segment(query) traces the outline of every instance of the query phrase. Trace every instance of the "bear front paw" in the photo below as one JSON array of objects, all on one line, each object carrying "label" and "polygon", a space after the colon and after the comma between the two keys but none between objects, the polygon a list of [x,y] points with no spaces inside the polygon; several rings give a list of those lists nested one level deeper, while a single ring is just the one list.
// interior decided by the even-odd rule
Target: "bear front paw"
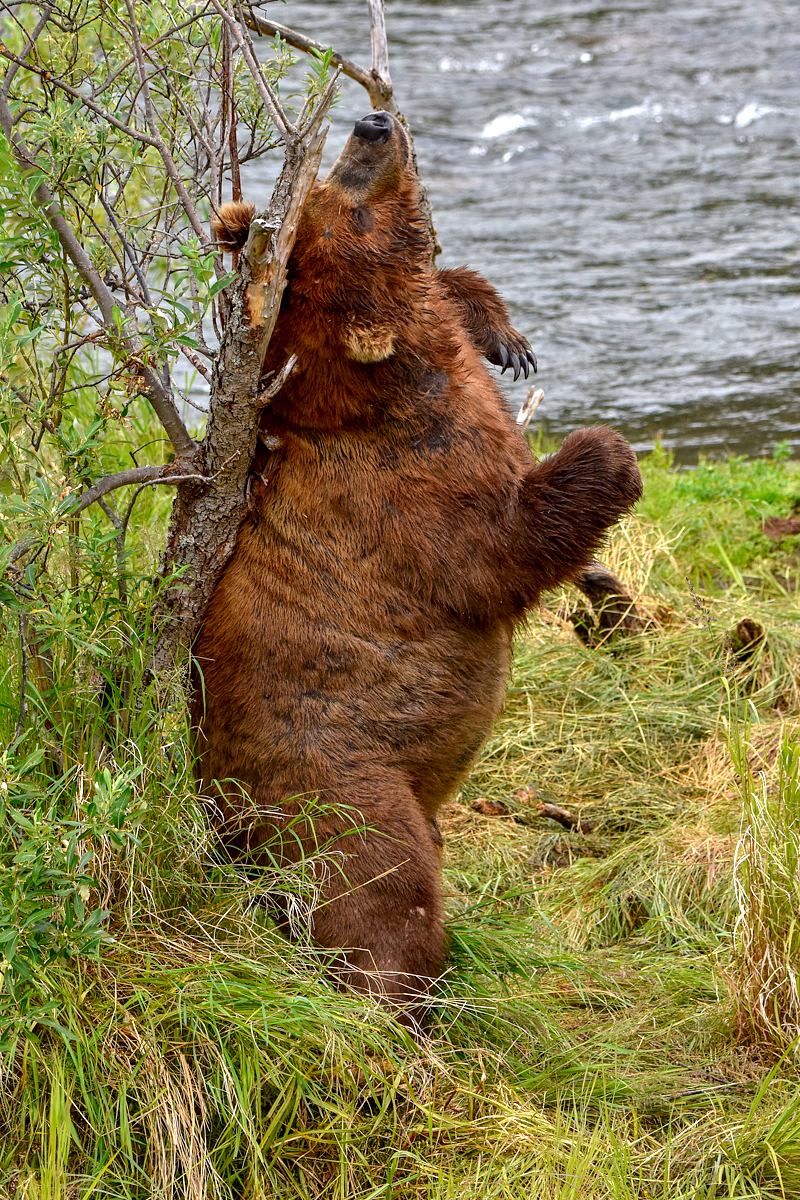
[{"label": "bear front paw", "polygon": [[498,294],[485,279],[467,267],[438,270],[436,278],[445,293],[456,306],[465,329],[477,349],[491,362],[502,367],[502,372],[510,368],[514,370],[514,380],[523,372],[528,378],[531,366],[536,373],[537,360],[526,338],[511,327],[506,306]]},{"label": "bear front paw", "polygon": [[514,381],[518,379],[521,372],[528,378],[532,367],[535,374],[537,371],[537,359],[527,340],[509,325],[503,330],[492,329],[487,332],[485,355],[490,362],[501,366],[501,374],[510,368],[514,370]]},{"label": "bear front paw", "polygon": [[530,599],[525,603],[534,603],[541,591],[556,586],[586,569],[609,528],[638,501],[642,493],[642,481],[635,453],[625,439],[611,429],[597,427],[577,430],[567,437],[558,452],[534,465],[525,480],[520,491],[521,543],[527,566]]}]

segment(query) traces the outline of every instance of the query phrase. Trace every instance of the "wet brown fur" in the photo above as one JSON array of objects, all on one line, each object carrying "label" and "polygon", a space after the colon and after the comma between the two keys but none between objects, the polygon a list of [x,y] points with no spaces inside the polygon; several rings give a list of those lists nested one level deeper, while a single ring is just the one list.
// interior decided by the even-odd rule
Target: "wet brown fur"
[{"label": "wet brown fur", "polygon": [[[201,787],[218,798],[220,819],[228,837],[249,853],[291,862],[322,844],[333,852],[310,929],[318,945],[342,949],[337,968],[342,980],[400,1003],[428,992],[446,960],[435,813],[468,772],[500,711],[509,670],[513,629],[541,594],[586,566],[607,528],[639,498],[641,485],[634,454],[622,438],[606,428],[575,431],[554,456],[536,464],[480,357],[516,337],[498,294],[473,271],[434,272],[403,128],[393,119],[389,140],[380,145],[353,135],[326,180],[315,186],[300,223],[282,307],[264,369],[276,371],[295,353],[298,364],[262,419],[263,431],[282,440],[284,458],[266,486],[257,479],[265,463],[256,458],[251,513],[240,529],[236,548],[211,601],[195,650],[199,673],[193,704]],[[213,232],[230,247],[244,244],[253,208],[224,206]],[[311,820],[308,803],[318,796],[324,808]]]},{"label": "wet brown fur", "polygon": [[221,250],[231,252],[241,250],[246,242],[250,226],[256,213],[256,206],[250,202],[237,201],[224,204],[212,218],[211,224],[213,237]]}]

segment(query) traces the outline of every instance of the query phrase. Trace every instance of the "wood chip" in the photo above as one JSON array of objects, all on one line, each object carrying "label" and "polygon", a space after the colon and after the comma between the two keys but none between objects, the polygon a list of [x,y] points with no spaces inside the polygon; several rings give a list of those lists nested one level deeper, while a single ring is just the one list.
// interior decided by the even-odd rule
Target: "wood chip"
[{"label": "wood chip", "polygon": [[495,801],[491,801],[483,797],[480,797],[473,801],[471,806],[474,811],[486,816],[503,816],[508,814],[508,808],[503,802]]}]

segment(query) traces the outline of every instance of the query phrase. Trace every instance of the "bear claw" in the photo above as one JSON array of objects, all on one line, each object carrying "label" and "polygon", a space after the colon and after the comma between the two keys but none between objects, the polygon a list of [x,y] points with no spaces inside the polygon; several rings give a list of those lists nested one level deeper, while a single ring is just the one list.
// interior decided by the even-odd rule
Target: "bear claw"
[{"label": "bear claw", "polygon": [[528,379],[532,367],[535,374],[538,368],[536,356],[521,335],[516,334],[514,344],[510,341],[504,342],[496,334],[496,352],[488,354],[489,360],[501,366],[501,374],[510,368],[514,370],[514,381],[518,379],[521,373]]}]

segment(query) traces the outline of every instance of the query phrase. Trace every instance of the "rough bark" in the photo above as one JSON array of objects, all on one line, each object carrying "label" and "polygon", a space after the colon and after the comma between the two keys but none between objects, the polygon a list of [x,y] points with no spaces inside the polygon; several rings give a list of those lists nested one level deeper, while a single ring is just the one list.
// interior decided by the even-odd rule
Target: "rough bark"
[{"label": "rough bark", "polygon": [[165,580],[156,611],[161,620],[159,637],[151,657],[151,671],[156,675],[172,666],[194,639],[214,587],[234,548],[237,531],[246,510],[246,485],[256,443],[260,413],[273,394],[269,379],[261,388],[260,377],[265,353],[276,321],[299,218],[318,171],[327,128],[322,128],[322,118],[333,94],[330,88],[326,103],[320,105],[314,127],[302,142],[298,137],[287,146],[285,164],[267,211],[254,220],[231,293],[229,317],[212,378],[210,413],[205,438],[190,466],[203,478],[186,480],[178,486],[162,569]]}]

